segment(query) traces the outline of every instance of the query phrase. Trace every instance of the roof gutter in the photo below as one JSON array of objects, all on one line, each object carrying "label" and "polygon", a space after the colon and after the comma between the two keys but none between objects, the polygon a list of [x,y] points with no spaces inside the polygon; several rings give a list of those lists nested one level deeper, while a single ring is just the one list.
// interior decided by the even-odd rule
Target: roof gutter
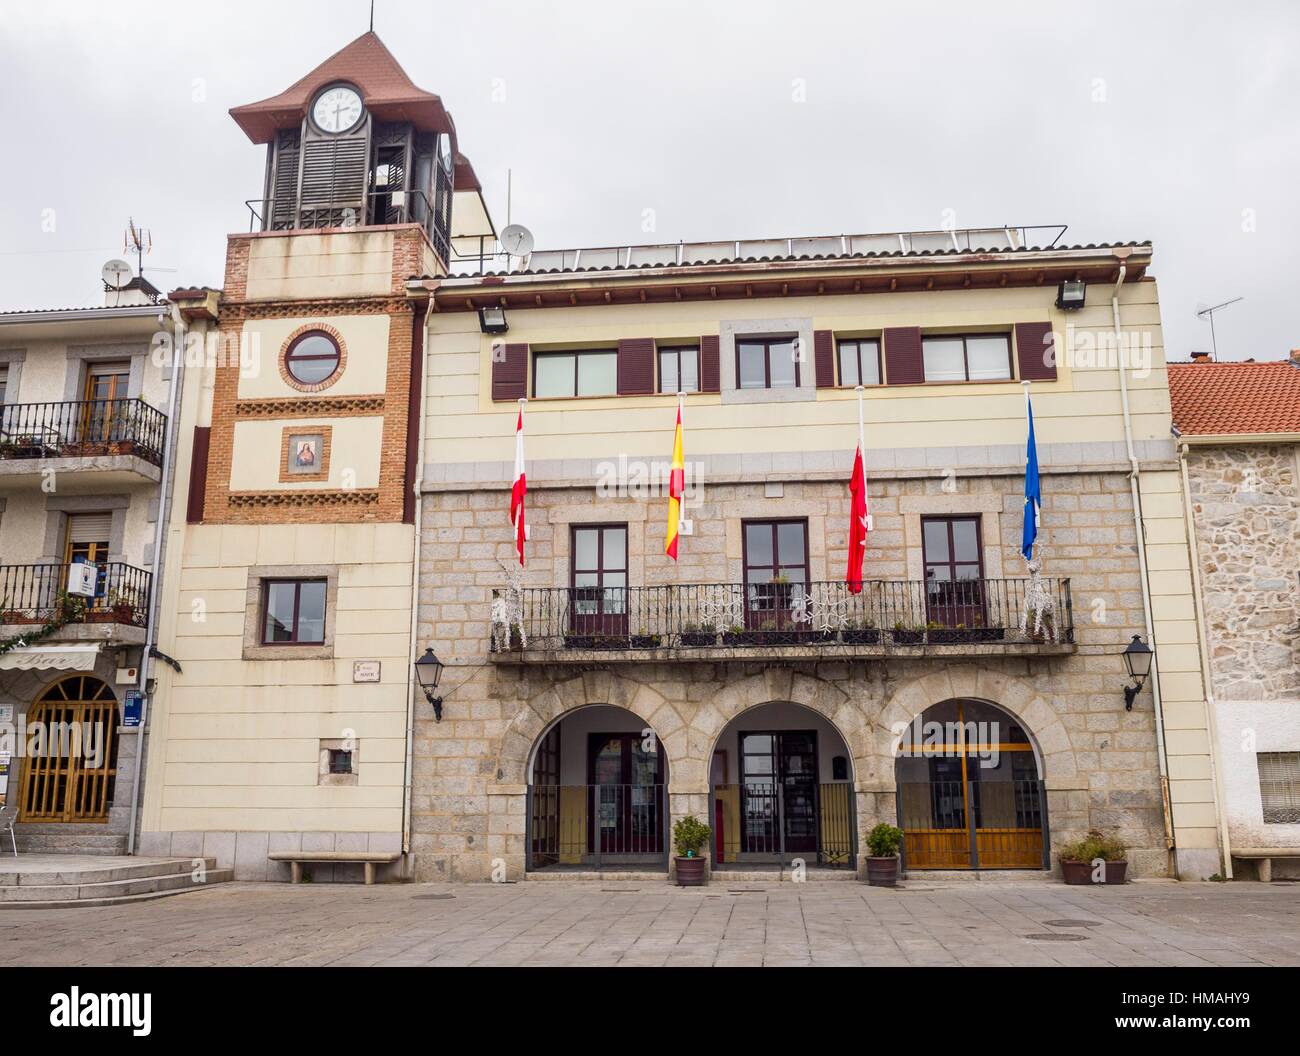
[{"label": "roof gutter", "polygon": [[156,318],[160,312],[168,310],[168,302],[161,302],[157,304],[137,305],[126,307],[71,309],[53,309],[0,313],[0,326],[20,324],[55,322],[92,321],[127,318]]},{"label": "roof gutter", "polygon": [[1300,444],[1300,431],[1284,431],[1280,432],[1211,434],[1179,434],[1178,441],[1183,447],[1198,446],[1219,446],[1239,444]]}]

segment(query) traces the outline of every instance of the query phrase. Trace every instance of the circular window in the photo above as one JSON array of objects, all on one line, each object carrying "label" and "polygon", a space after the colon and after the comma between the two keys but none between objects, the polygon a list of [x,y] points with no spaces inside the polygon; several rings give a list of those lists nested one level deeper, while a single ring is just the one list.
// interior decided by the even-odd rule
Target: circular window
[{"label": "circular window", "polygon": [[329,334],[321,330],[309,330],[296,337],[289,346],[285,355],[285,365],[288,373],[297,382],[304,385],[317,385],[331,378],[339,369],[341,354],[338,342]]}]

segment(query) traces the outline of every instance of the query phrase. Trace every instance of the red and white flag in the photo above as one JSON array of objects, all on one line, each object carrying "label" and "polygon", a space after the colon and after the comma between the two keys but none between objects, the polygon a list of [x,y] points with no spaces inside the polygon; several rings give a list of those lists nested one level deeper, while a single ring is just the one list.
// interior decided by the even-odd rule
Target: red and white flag
[{"label": "red and white flag", "polygon": [[872,523],[868,509],[862,449],[860,445],[856,452],[851,480],[849,486],[851,499],[849,541],[846,580],[850,592],[856,594],[861,592],[863,579],[862,572],[867,543],[867,536]]},{"label": "red and white flag", "polygon": [[510,517],[515,530],[516,547],[521,567],[525,564],[524,555],[524,546],[527,535],[525,516],[525,498],[527,490],[524,453],[523,408],[521,399],[516,430],[515,472],[511,495]]}]

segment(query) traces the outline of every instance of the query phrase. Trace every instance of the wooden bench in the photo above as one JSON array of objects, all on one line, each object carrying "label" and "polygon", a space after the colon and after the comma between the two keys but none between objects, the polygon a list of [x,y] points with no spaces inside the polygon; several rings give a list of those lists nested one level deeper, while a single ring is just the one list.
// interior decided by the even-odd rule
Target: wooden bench
[{"label": "wooden bench", "polygon": [[269,852],[268,859],[272,861],[289,862],[291,869],[291,883],[301,883],[303,863],[335,864],[362,864],[364,868],[364,881],[367,886],[374,883],[376,866],[382,864],[391,864],[400,859],[401,854],[397,852],[360,852],[338,851],[294,852]]},{"label": "wooden bench", "polygon": [[1262,882],[1271,882],[1272,876],[1272,860],[1276,858],[1300,858],[1300,847],[1286,848],[1277,847],[1273,848],[1232,848],[1231,857],[1235,859],[1255,860],[1258,879]]}]

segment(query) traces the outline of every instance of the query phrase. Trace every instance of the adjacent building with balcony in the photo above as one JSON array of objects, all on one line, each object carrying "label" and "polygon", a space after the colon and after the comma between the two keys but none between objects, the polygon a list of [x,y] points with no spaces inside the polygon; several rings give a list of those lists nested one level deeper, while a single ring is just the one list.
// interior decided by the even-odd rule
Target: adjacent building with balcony
[{"label": "adjacent building with balcony", "polygon": [[[165,410],[173,377],[167,358],[154,355],[154,338],[171,318],[146,280],[136,279],[126,291],[105,291],[112,307],[0,313],[0,720],[6,725],[6,809],[15,814],[18,843],[31,849],[120,851],[126,847],[131,794],[139,756],[136,728],[123,729],[125,694],[137,691],[156,559],[154,540],[169,424]],[[54,739],[35,743],[23,733],[55,728],[67,723],[84,738],[81,752],[60,752]]]},{"label": "adjacent building with balcony", "polygon": [[[1097,827],[1124,837],[1137,875],[1205,876],[1220,869],[1213,780],[1188,551],[1149,243],[1062,246],[1055,230],[1009,228],[536,252],[501,273],[432,279],[422,488],[419,641],[446,661],[440,718],[421,702],[416,712],[412,844],[418,876],[463,879],[614,868],[669,869],[672,821],[693,814],[712,826],[712,868],[855,867],[876,822],[901,825],[907,869],[1051,869],[1053,847]],[[1031,383],[1044,494],[1038,552],[1050,619],[1023,623],[1031,577],[1020,552],[1026,453],[1025,379]],[[860,594],[845,585],[858,386],[863,386],[866,479],[872,522]],[[668,470],[679,389],[684,395],[687,526],[676,563],[665,556]],[[519,401],[525,399],[528,543],[518,582],[508,512]],[[1155,644],[1158,668],[1129,711],[1122,651],[1136,634]],[[1083,284],[1084,304],[1060,307],[1060,283]]]},{"label": "adjacent building with balcony", "polygon": [[1222,804],[1222,838],[1239,876],[1296,876],[1300,849],[1300,600],[1300,351],[1292,351],[1289,362],[1210,362],[1207,357],[1169,367],[1170,389],[1194,544],[1207,694],[1214,723]]}]

